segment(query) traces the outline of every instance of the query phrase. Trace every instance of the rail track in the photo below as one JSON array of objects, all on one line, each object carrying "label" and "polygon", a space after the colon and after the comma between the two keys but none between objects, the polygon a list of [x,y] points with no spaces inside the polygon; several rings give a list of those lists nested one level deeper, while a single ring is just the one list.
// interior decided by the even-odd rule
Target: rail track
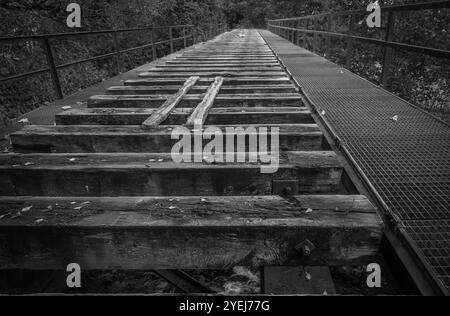
[{"label": "rail track", "polygon": [[[321,294],[325,291],[315,279],[316,273],[331,282],[326,272],[329,266],[370,264],[378,254],[382,236],[382,222],[373,205],[355,190],[343,168],[342,162],[331,149],[300,93],[274,54],[256,30],[226,32],[209,42],[193,46],[182,54],[150,69],[120,86],[112,86],[102,94],[89,97],[87,108],[66,110],[56,116],[56,125],[30,125],[11,135],[12,151],[0,155],[0,269],[49,270],[64,270],[69,263],[77,263],[85,270],[117,269],[130,270],[229,269],[235,266],[265,267],[267,274],[280,273],[274,266],[308,267],[313,275],[306,283],[318,285],[297,288],[295,293],[282,293],[273,277],[266,280],[266,292],[282,294]],[[194,121],[204,122],[204,128],[214,126],[226,136],[230,127],[254,128],[279,127],[279,170],[269,174],[261,172],[262,161],[213,163],[203,158],[201,162],[173,162],[171,152],[178,140],[171,137],[174,130],[181,125],[195,134]],[[260,135],[249,133],[245,139],[260,139]]]}]

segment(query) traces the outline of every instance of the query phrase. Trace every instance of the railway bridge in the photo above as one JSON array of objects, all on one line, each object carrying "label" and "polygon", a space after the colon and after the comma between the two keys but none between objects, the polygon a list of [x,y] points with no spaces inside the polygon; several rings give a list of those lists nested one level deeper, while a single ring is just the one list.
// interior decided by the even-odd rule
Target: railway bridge
[{"label": "railway bridge", "polygon": [[[174,283],[188,283],[186,291],[203,292],[200,284],[179,270],[224,270],[239,266],[261,269],[264,279],[263,291],[268,294],[333,294],[337,292],[330,271],[331,267],[364,265],[377,263],[388,242],[390,264],[395,265],[422,294],[448,294],[449,280],[450,130],[448,125],[377,86],[278,35],[289,29],[277,23],[270,30],[235,30],[223,33],[208,41],[191,46],[31,113],[27,117],[29,124],[10,133],[11,148],[0,156],[0,269],[5,270],[64,270],[69,263],[77,263],[85,270],[153,270]],[[180,149],[180,136],[173,133],[180,127],[193,134],[183,141],[193,149],[181,163],[173,159],[174,148]],[[264,145],[277,150],[277,169],[272,173],[260,172],[267,163],[257,154]],[[264,138],[261,128],[278,130],[275,138]],[[214,132],[198,141],[194,136],[211,128]],[[246,131],[242,136],[230,133],[230,126]],[[211,157],[204,152],[216,135]],[[228,149],[222,160],[216,148]],[[295,281],[299,268],[305,279]]]}]

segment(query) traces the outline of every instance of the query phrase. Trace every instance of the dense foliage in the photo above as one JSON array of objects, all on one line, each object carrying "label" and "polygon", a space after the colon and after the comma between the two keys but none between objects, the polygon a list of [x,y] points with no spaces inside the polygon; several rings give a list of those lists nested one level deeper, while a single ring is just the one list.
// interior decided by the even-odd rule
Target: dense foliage
[{"label": "dense foliage", "polygon": [[[230,28],[239,27],[265,27],[268,19],[308,15],[323,12],[360,8],[364,8],[370,0],[153,0],[96,0],[0,0],[0,36],[12,36],[64,32],[73,32],[66,25],[66,5],[70,2],[78,2],[82,7],[82,31],[117,28],[127,28],[152,25],[194,24],[199,39],[206,39],[214,24],[227,22]],[[443,115],[450,112],[450,61],[437,59],[411,53],[395,52],[392,69],[392,76],[389,85],[392,91],[425,108]],[[412,44],[450,49],[450,10],[432,10],[423,12],[400,14],[397,20],[395,40]],[[0,124],[55,98],[52,84],[48,73],[0,85]],[[37,42],[27,41],[20,44],[0,44],[0,76],[7,76],[47,67],[42,46]],[[60,64],[113,52],[113,39],[104,35],[53,41],[57,63]],[[114,75],[116,71],[114,58],[88,63],[61,70],[60,75],[64,92],[68,94]],[[380,81],[383,59],[383,50],[368,44],[357,44],[352,60],[351,70],[376,83]],[[307,48],[315,51],[340,64],[345,64],[346,44],[343,40],[333,40],[331,48],[325,45],[326,39],[309,39]],[[150,42],[149,32],[121,33],[119,40],[121,48],[128,48]],[[123,59],[124,71],[151,60],[151,49],[126,54]],[[356,27],[353,32],[360,35],[384,38],[385,20],[382,29],[370,32],[363,24],[355,23]],[[349,19],[345,18],[333,22],[332,31],[348,32]],[[425,0],[380,0],[381,5],[421,2]],[[159,39],[168,38],[164,30],[157,34]],[[167,53],[167,47],[159,47],[159,54]],[[319,23],[319,28],[327,28]]]},{"label": "dense foliage", "polygon": [[[224,15],[213,0],[100,0],[93,1],[88,0],[0,0],[0,36],[11,36],[73,32],[66,24],[67,13],[66,8],[68,3],[75,2],[82,6],[82,27],[75,31],[133,28],[144,26],[155,26],[189,24],[195,25],[195,35],[200,40],[206,39],[213,26],[219,22],[225,23]],[[55,99],[54,88],[49,74],[43,74],[0,85],[0,127],[11,119]],[[37,41],[26,41],[15,44],[0,44],[0,77],[6,77],[47,67],[46,57],[41,43]],[[58,65],[113,52],[114,48],[112,35],[96,35],[92,36],[52,40],[56,62]],[[69,94],[103,80],[116,74],[116,63],[113,57],[103,60],[86,63],[60,70],[59,74],[64,93]],[[119,33],[118,38],[120,48],[124,49],[148,44],[151,38],[148,30],[139,32]],[[151,60],[151,48],[123,54],[123,72]],[[168,40],[168,29],[157,31],[156,40]],[[158,49],[159,56],[168,53],[168,45],[160,45]],[[174,32],[175,38],[182,34]],[[181,41],[176,48],[181,48]]]}]

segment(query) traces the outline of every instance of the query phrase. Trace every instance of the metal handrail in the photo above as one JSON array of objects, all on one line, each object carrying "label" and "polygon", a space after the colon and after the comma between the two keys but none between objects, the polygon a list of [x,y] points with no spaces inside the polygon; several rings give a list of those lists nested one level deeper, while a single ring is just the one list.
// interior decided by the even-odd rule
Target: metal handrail
[{"label": "metal handrail", "polygon": [[98,35],[102,34],[119,33],[133,31],[155,30],[160,29],[173,28],[171,29],[178,28],[186,28],[193,27],[193,25],[176,25],[172,26],[160,26],[156,27],[152,26],[136,28],[120,29],[109,29],[93,31],[74,32],[58,33],[47,34],[31,35],[19,36],[15,37],[11,36],[4,37],[0,37],[0,42],[28,40],[38,40],[46,38],[71,37],[83,36],[90,35]]},{"label": "metal handrail", "polygon": [[[420,53],[439,58],[450,59],[450,51],[448,50],[402,43],[394,41],[394,33],[396,12],[405,11],[416,11],[436,9],[450,8],[450,1],[436,1],[424,3],[391,6],[381,7],[381,12],[388,12],[388,21],[386,29],[386,35],[384,39],[380,39],[335,32],[331,32],[332,21],[335,16],[347,15],[351,18],[350,29],[351,33],[355,21],[353,17],[356,14],[367,14],[367,10],[353,10],[347,11],[329,12],[313,15],[283,19],[268,20],[268,29],[281,36],[290,40],[298,45],[300,40],[299,33],[310,34],[314,34],[314,39],[319,35],[328,37],[328,46],[331,46],[330,39],[333,37],[340,37],[348,40],[346,62],[347,68],[350,68],[354,40],[359,41],[366,42],[384,47],[384,53],[381,82],[383,86],[387,87],[390,76],[390,67],[392,60],[393,49],[399,49],[412,52]],[[322,18],[328,18],[328,31],[317,30],[317,21]],[[306,28],[293,27],[291,24],[295,24],[307,20]],[[309,22],[313,22],[316,29],[308,29]]]},{"label": "metal handrail", "polygon": [[[174,43],[183,40],[185,49],[189,38],[192,38],[192,42],[195,43],[195,38],[193,30],[193,25],[174,25],[172,26],[145,27],[124,29],[77,32],[48,34],[20,36],[16,37],[0,37],[0,44],[9,43],[14,43],[22,41],[38,41],[42,43],[44,48],[48,67],[3,78],[0,78],[0,83],[11,81],[48,72],[50,72],[56,93],[58,98],[62,99],[64,96],[58,74],[58,70],[68,67],[88,62],[112,57],[116,57],[117,61],[116,66],[118,74],[122,71],[121,54],[144,48],[152,47],[153,53],[153,59],[157,58],[156,46],[169,43],[170,47],[170,52],[174,53]],[[103,34],[109,34],[113,35],[114,47],[114,52],[63,64],[57,65],[55,62],[50,40],[57,38],[64,38],[84,36],[102,35]],[[120,49],[117,37],[117,33],[140,31],[146,31],[151,30],[151,43],[144,45],[126,49]],[[169,34],[169,40],[154,42],[155,36],[154,30],[167,29]],[[173,29],[182,29],[182,36],[175,38],[173,36]],[[187,29],[191,30],[190,34],[187,34]]]},{"label": "metal handrail", "polygon": [[281,29],[293,31],[301,31],[307,33],[325,35],[336,37],[340,37],[362,41],[370,42],[370,43],[383,46],[385,45],[389,47],[401,49],[421,53],[435,57],[441,58],[450,59],[450,51],[446,50],[439,49],[421,46],[397,42],[387,41],[379,39],[359,36],[352,35],[341,33],[332,32],[315,30],[311,30],[303,28],[279,27]]}]

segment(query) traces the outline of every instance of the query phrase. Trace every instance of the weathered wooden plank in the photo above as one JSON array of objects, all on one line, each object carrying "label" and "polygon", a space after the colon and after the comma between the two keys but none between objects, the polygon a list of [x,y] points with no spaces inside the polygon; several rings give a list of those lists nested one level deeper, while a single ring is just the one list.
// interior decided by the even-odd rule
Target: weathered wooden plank
[{"label": "weathered wooden plank", "polygon": [[[224,94],[220,95],[215,98],[214,106],[231,107],[237,107],[288,106],[304,106],[302,97],[297,93],[265,93],[263,94]],[[171,96],[169,95],[93,95],[88,100],[88,107],[93,108],[119,108],[123,107],[142,108],[156,108],[161,107],[164,102]],[[196,107],[203,99],[203,95],[186,95],[179,103],[179,107]]]},{"label": "weathered wooden plank", "polygon": [[215,47],[211,49],[198,49],[194,51],[188,51],[183,53],[182,56],[240,56],[244,57],[249,56],[274,56],[273,52],[269,49],[259,50],[259,51],[253,46],[246,49],[232,48],[228,50],[224,48]]},{"label": "weathered wooden plank", "polygon": [[[363,195],[298,195],[294,197],[299,203],[288,201],[280,197],[271,195],[269,196],[215,196],[202,199],[198,197],[150,197],[146,196],[132,197],[92,197],[88,199],[84,197],[20,197],[8,196],[0,197],[0,216],[5,215],[4,219],[0,222],[0,227],[19,223],[26,226],[35,224],[35,218],[31,215],[43,216],[47,224],[54,224],[63,223],[74,214],[79,206],[88,206],[88,210],[95,212],[109,211],[114,212],[148,212],[152,218],[157,219],[177,218],[181,216],[197,219],[210,217],[221,218],[229,217],[234,218],[285,218],[302,217],[314,219],[320,217],[323,212],[329,211],[337,213],[368,213],[377,214],[376,207]],[[32,206],[31,212],[24,212],[22,219],[14,217],[17,212],[28,206]],[[53,212],[48,212],[48,206],[52,206]],[[311,213],[306,213],[306,209],[312,209]]]},{"label": "weathered wooden plank", "polygon": [[246,60],[255,61],[277,61],[277,58],[274,56],[261,56],[257,57],[249,56],[240,56],[242,57],[234,56],[216,56],[213,55],[209,56],[180,56],[172,60],[225,60],[248,61]]},{"label": "weathered wooden plank", "polygon": [[224,58],[214,58],[208,57],[200,58],[202,57],[196,58],[193,57],[189,58],[183,58],[175,59],[172,61],[177,62],[191,62],[195,63],[200,62],[207,62],[222,63],[239,62],[260,63],[277,63],[278,61],[275,57],[267,58],[268,57],[254,58],[235,58],[231,57],[227,58],[223,57]]},{"label": "weathered wooden plank", "polygon": [[[224,86],[235,85],[249,85],[272,84],[292,84],[288,77],[279,76],[278,77],[268,78],[254,78],[256,77],[248,78],[224,78]],[[178,84],[181,85],[186,81],[181,78],[149,78],[145,79],[126,80],[123,85],[132,86],[151,86],[174,85]],[[215,79],[211,78],[201,78],[198,83],[205,84],[210,84]]]},{"label": "weathered wooden plank", "polygon": [[187,61],[173,60],[169,60],[163,65],[155,65],[156,68],[163,67],[177,67],[181,66],[185,67],[190,66],[203,66],[210,67],[208,66],[228,67],[226,66],[236,67],[244,65],[251,65],[251,66],[255,65],[265,67],[276,67],[281,65],[277,62],[251,61],[243,62],[231,61],[227,62],[207,61]]},{"label": "weathered wooden plank", "polygon": [[[263,108],[256,107],[254,108],[212,108],[210,111],[206,121],[206,125],[266,124],[299,124],[304,123],[309,124],[314,122],[310,111],[299,107],[287,107],[273,108],[269,107]],[[139,125],[153,113],[154,109],[134,108],[121,108],[111,109],[88,108],[84,109],[73,109],[60,113],[56,115],[56,123],[59,125]],[[183,125],[193,110],[192,108],[176,108],[162,124],[165,125]]]},{"label": "weathered wooden plank", "polygon": [[181,66],[176,67],[164,66],[160,65],[160,67],[156,67],[152,69],[147,70],[148,73],[157,72],[163,72],[168,73],[175,72],[179,73],[192,72],[241,72],[268,72],[281,71],[282,69],[280,66],[276,67],[246,66],[241,66],[235,67],[227,66],[221,67],[217,66],[213,66],[209,67],[203,66],[198,67],[192,66],[185,67]]},{"label": "weathered wooden plank", "polygon": [[187,80],[183,86],[176,94],[172,96],[167,98],[167,99],[160,108],[153,112],[150,117],[145,120],[142,124],[145,127],[154,127],[160,125],[163,121],[167,119],[167,118],[173,110],[180,103],[182,99],[197,82],[200,77],[192,77]]},{"label": "weathered wooden plank", "polygon": [[196,124],[204,125],[209,112],[213,105],[217,96],[218,95],[223,83],[223,77],[216,77],[215,80],[207,91],[202,101],[194,110],[187,120],[186,125],[192,127]]},{"label": "weathered wooden plank", "polygon": [[[253,85],[231,86],[223,86],[219,92],[219,94],[249,94],[253,93],[257,94],[276,93],[293,93],[297,92],[296,88],[291,84],[282,84],[278,85]],[[114,86],[107,89],[106,93],[114,95],[151,95],[158,94],[162,95],[175,93],[180,89],[180,85],[168,85],[166,86]],[[188,92],[188,94],[200,94],[205,93],[209,86],[203,85],[205,86],[193,86]]]},{"label": "weathered wooden plank", "polygon": [[267,71],[263,72],[259,71],[213,71],[199,71],[191,70],[193,71],[179,72],[174,73],[164,72],[144,72],[138,75],[142,78],[153,77],[181,78],[184,78],[193,76],[208,77],[215,77],[219,76],[224,77],[252,77],[250,76],[259,77],[267,77],[282,76],[286,74],[282,71]]},{"label": "weathered wooden plank", "polygon": [[[168,126],[150,129],[144,129],[140,126],[46,126],[27,126],[20,131],[11,134],[11,141],[15,151],[56,152],[76,152],[80,153],[87,152],[170,152],[177,141],[171,138],[174,127]],[[319,127],[315,124],[279,124],[279,138],[280,148],[284,150],[320,150],[322,147],[323,135]],[[250,128],[273,127],[274,124],[259,124],[255,125],[235,125],[235,127]],[[217,125],[222,129],[225,141],[227,136],[235,134],[231,131],[227,131],[226,126]],[[202,144],[207,145],[210,140],[204,140]],[[254,135],[253,131],[248,135]]]},{"label": "weathered wooden plank", "polygon": [[197,52],[194,54],[189,54],[191,55],[186,54],[182,56],[185,57],[195,57],[199,58],[204,57],[210,57],[212,56],[216,58],[251,58],[258,59],[256,58],[266,57],[270,58],[273,57],[273,54],[223,54],[217,53],[205,54],[197,53]]},{"label": "weathered wooden plank", "polygon": [[221,43],[214,43],[214,46],[209,46],[205,45],[194,50],[188,51],[183,52],[183,56],[192,55],[196,56],[197,55],[211,55],[215,56],[216,54],[229,55],[273,55],[272,50],[266,46],[262,47],[258,47],[254,45],[243,46],[242,43],[235,45],[221,45]]},{"label": "weathered wooden plank", "polygon": [[[378,251],[381,238],[381,221],[375,213],[364,213],[352,208],[356,212],[333,212],[334,197],[322,196],[312,198],[323,200],[322,209],[315,208],[314,212],[306,214],[305,209],[314,206],[307,203],[308,197],[304,197],[304,206],[299,206],[277,197],[270,196],[252,197],[207,197],[202,200],[198,197],[154,198],[144,197],[128,198],[4,198],[0,200],[0,214],[15,213],[24,207],[32,205],[32,209],[18,217],[5,216],[0,223],[0,268],[45,269],[65,269],[68,263],[78,262],[83,270],[96,269],[223,269],[238,265],[255,266],[289,264],[303,264],[350,265],[370,262]],[[295,248],[304,239],[308,239],[318,247],[309,257],[302,257]],[[353,199],[365,199],[361,197],[348,196],[347,205]],[[74,210],[81,205],[85,205],[79,210]]]},{"label": "weathered wooden plank", "polygon": [[48,154],[6,155],[0,157],[0,181],[6,185],[0,188],[0,195],[27,196],[108,196],[112,197],[125,196],[202,196],[233,195],[272,195],[272,180],[283,179],[297,180],[299,184],[296,194],[309,193],[331,193],[340,191],[340,181],[342,170],[336,157],[333,152],[297,152],[296,155],[304,157],[295,162],[281,156],[278,170],[274,169],[274,173],[262,173],[262,163],[209,163],[205,161],[201,163],[174,163],[170,154]]}]

